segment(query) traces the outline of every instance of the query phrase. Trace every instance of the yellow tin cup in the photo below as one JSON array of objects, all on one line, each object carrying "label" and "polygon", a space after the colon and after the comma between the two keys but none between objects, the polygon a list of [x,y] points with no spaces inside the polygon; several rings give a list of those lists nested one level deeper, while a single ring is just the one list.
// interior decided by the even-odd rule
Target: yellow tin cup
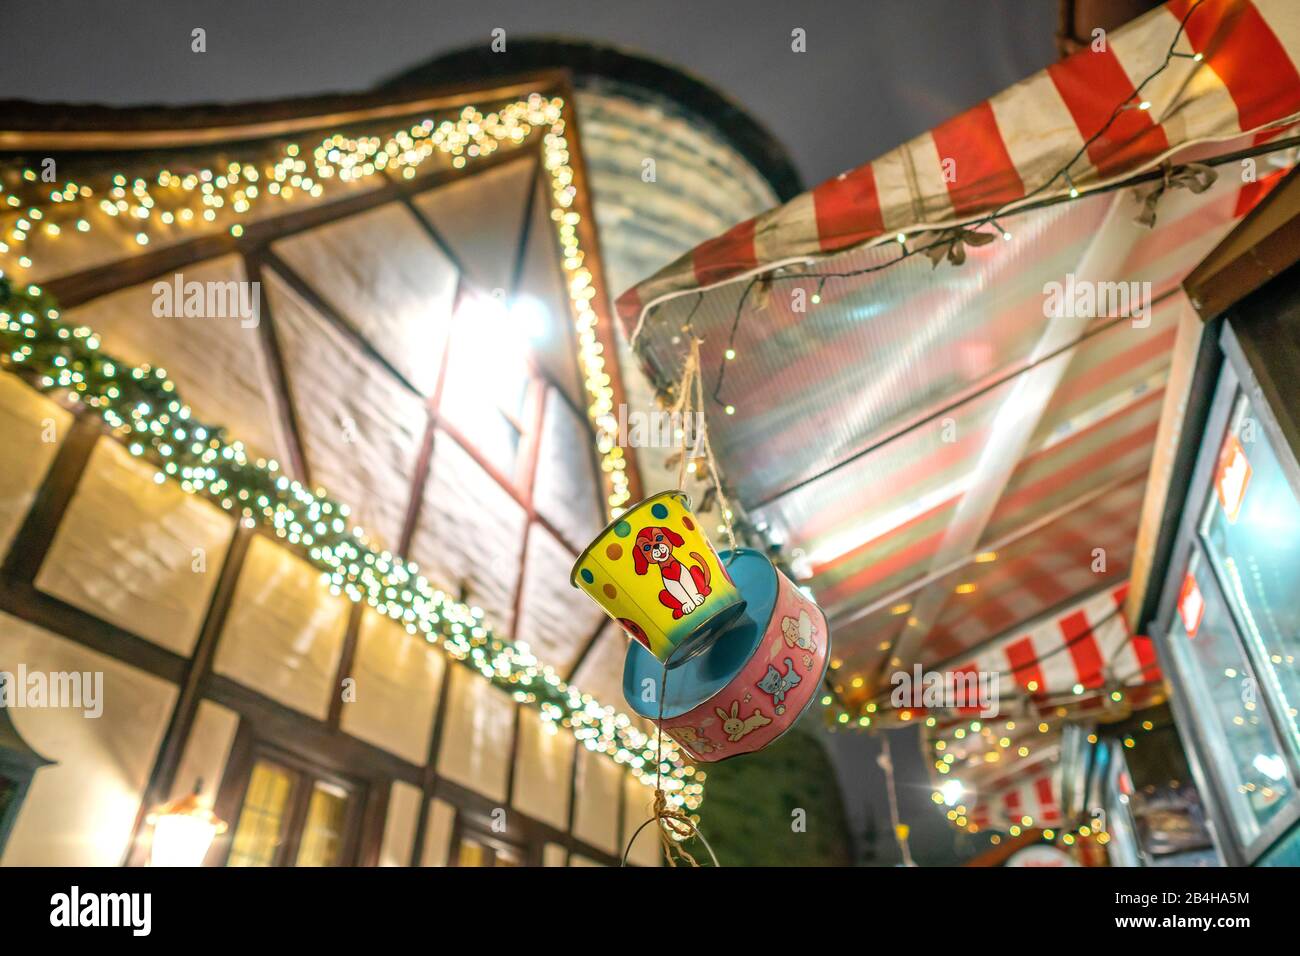
[{"label": "yellow tin cup", "polygon": [[675,667],[708,648],[746,605],[691,510],[689,497],[681,491],[666,491],[652,496],[631,507],[604,529],[577,559],[571,573],[571,583],[582,590],[628,633],[668,667]]}]

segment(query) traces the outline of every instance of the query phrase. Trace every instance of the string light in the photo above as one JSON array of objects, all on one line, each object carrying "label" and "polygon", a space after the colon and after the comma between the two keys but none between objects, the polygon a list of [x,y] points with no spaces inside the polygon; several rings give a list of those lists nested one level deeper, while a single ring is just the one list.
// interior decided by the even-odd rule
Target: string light
[{"label": "string light", "polygon": [[[728,345],[733,346],[750,290],[759,282],[769,285],[776,280],[788,281],[816,278],[821,286],[828,280],[858,277],[881,271],[919,254],[954,248],[966,234],[979,230],[985,224],[994,225],[1005,242],[1012,240],[1012,234],[997,223],[997,217],[1011,214],[1012,204],[1017,206],[1016,212],[1032,207],[1031,201],[1048,190],[1060,179],[1069,180],[1069,171],[1110,128],[1124,111],[1135,106],[1148,111],[1152,105],[1147,99],[1132,102],[1154,79],[1164,72],[1175,58],[1186,57],[1175,49],[1182,39],[1188,21],[1205,0],[1195,0],[1181,20],[1162,62],[1136,86],[1133,92],[1114,109],[1104,124],[1085,140],[1068,162],[1041,183],[1018,199],[1006,201],[985,215],[951,229],[939,230],[935,241],[908,248],[906,234],[900,230],[894,237],[902,250],[900,255],[892,260],[853,270],[820,273],[790,269],[752,275],[736,305]],[[713,399],[720,405],[724,403],[720,395],[725,362],[713,390]],[[1078,198],[1079,192],[1070,181],[1070,198]],[[1190,57],[1199,63],[1203,58],[1199,53]],[[701,292],[696,303],[697,309],[702,296]]]},{"label": "string light", "polygon": [[[310,149],[296,142],[285,143],[276,154],[260,162],[239,161],[183,172],[163,168],[145,177],[115,173],[100,187],[68,181],[31,200],[28,219],[58,218],[45,233],[54,241],[71,227],[82,234],[93,229],[76,200],[93,200],[110,223],[130,226],[135,243],[142,247],[177,228],[209,228],[220,218],[240,220],[220,228],[238,238],[264,206],[275,201],[292,202],[304,196],[316,198],[380,175],[412,179],[423,165],[438,156],[460,169],[470,160],[490,156],[499,149],[517,147],[536,133],[541,134],[543,165],[549,177],[552,206],[550,216],[557,233],[578,342],[578,361],[587,395],[589,418],[594,428],[608,513],[615,517],[631,499],[628,463],[619,445],[613,386],[602,345],[597,337],[599,297],[581,240],[582,216],[575,207],[578,194],[568,138],[564,99],[535,93],[486,113],[468,105],[454,118],[435,123],[431,117],[383,136],[332,134]],[[12,235],[19,270],[31,270],[32,261],[25,248],[32,223],[22,218]],[[22,182],[37,183],[35,169],[21,171]],[[15,194],[5,200],[13,208],[25,205]]]},{"label": "string light", "polygon": [[[35,284],[24,288],[0,271],[0,368],[18,373],[41,391],[64,391],[71,402],[94,409],[132,454],[157,466],[154,481],[176,480],[186,492],[208,498],[248,528],[264,528],[313,564],[332,593],[373,607],[510,692],[515,700],[538,707],[547,727],[564,726],[588,749],[626,765],[643,784],[655,783],[654,752],[649,738],[626,716],[582,693],[534,657],[528,647],[495,635],[478,607],[458,602],[433,587],[414,563],[369,544],[363,530],[350,524],[348,507],[285,476],[275,460],[250,459],[244,445],[217,427],[198,422],[163,369],[128,365],[103,352],[92,329],[64,326],[54,301]],[[240,236],[246,224],[213,225],[219,217],[251,218],[260,204],[307,195],[318,199],[327,189],[388,173],[411,179],[420,165],[440,154],[458,168],[501,147],[517,146],[540,129],[544,166],[550,177],[552,207],[579,344],[578,354],[611,514],[617,514],[631,497],[626,461],[618,444],[612,385],[596,330],[598,294],[579,236],[580,216],[562,99],[534,94],[487,114],[468,106],[453,120],[425,121],[383,137],[329,136],[308,153],[297,143],[285,144],[272,163],[235,162],[178,174],[164,168],[148,178],[113,174],[102,187],[68,182],[25,204],[10,190],[4,205],[29,208],[15,220],[4,249],[23,271],[33,266],[24,246],[38,221],[51,241],[96,228],[79,207],[94,200],[110,225],[127,227],[137,245],[148,245],[151,232],[166,234],[171,228],[218,228]],[[685,762],[675,744],[666,739],[660,768],[670,804],[695,809],[701,803],[703,774]],[[37,183],[36,171],[24,168],[21,181]]]}]

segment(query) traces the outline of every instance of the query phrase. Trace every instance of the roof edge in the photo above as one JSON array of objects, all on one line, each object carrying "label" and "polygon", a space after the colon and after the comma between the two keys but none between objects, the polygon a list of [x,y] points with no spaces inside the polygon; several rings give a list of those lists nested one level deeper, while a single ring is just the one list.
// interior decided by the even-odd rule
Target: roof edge
[{"label": "roof edge", "polygon": [[770,185],[782,204],[803,192],[802,179],[778,139],[742,106],[704,80],[679,67],[614,45],[543,36],[510,40],[509,56],[493,53],[486,44],[451,51],[400,72],[382,82],[378,89],[395,90],[414,85],[431,85],[459,76],[498,77],[516,70],[545,72],[560,69],[569,72],[580,89],[584,75],[635,85],[679,103],[716,129]]}]

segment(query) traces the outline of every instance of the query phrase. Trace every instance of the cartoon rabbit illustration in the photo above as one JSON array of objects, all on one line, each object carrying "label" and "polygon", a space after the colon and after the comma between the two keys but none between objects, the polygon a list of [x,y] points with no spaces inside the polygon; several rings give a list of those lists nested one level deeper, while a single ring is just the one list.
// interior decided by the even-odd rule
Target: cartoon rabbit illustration
[{"label": "cartoon rabbit illustration", "polygon": [[730,713],[719,707],[714,709],[723,722],[723,729],[731,742],[736,742],[755,729],[770,724],[771,720],[756,707],[748,718],[741,719],[738,715],[740,701],[731,702]]}]

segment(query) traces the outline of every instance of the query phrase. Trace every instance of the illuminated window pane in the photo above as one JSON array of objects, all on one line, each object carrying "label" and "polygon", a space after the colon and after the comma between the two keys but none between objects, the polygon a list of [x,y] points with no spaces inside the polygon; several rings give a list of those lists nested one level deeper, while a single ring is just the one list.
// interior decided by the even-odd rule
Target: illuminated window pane
[{"label": "illuminated window pane", "polygon": [[482,867],[491,865],[490,851],[483,844],[468,837],[463,837],[460,842],[457,861],[457,865],[463,867]]},{"label": "illuminated window pane", "polygon": [[1264,692],[1271,696],[1292,751],[1300,755],[1300,601],[1296,601],[1296,588],[1300,578],[1300,501],[1269,438],[1245,397],[1238,404],[1216,468],[1215,483],[1204,517],[1202,534],[1209,556],[1262,678]]},{"label": "illuminated window pane", "polygon": [[440,403],[440,414],[480,453],[505,475],[513,476],[522,436],[521,424],[525,409],[530,373],[528,363],[528,341],[514,325],[499,303],[487,299],[470,301],[459,310],[453,323],[447,371]]},{"label": "illuminated window pane", "polygon": [[1207,761],[1221,785],[1233,827],[1242,843],[1249,845],[1288,802],[1294,791],[1294,782],[1282,754],[1282,746],[1258,694],[1258,682],[1234,630],[1227,607],[1213,583],[1211,572],[1197,551],[1188,565],[1178,612],[1174,615],[1169,640],[1184,679],[1190,711],[1207,746]]},{"label": "illuminated window pane", "polygon": [[331,866],[339,864],[347,809],[348,795],[344,788],[318,781],[313,786],[297,858],[297,866]]},{"label": "illuminated window pane", "polygon": [[522,866],[522,859],[512,852],[504,850],[498,850],[495,855],[494,864],[497,867],[517,867]]},{"label": "illuminated window pane", "polygon": [[228,866],[272,866],[277,849],[282,840],[284,817],[293,785],[293,776],[284,767],[260,759],[254,766],[236,829],[228,862]]}]

